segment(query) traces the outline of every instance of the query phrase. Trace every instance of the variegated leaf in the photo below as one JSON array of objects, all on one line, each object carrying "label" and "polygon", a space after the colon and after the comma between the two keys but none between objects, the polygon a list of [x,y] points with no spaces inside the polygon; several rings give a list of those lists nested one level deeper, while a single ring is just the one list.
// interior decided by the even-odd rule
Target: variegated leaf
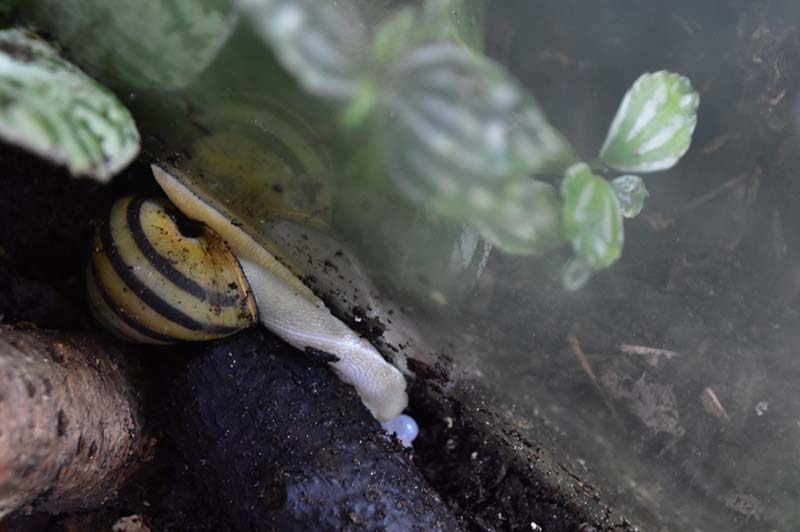
[{"label": "variegated leaf", "polygon": [[559,203],[556,192],[551,185],[528,178],[522,178],[503,185],[496,193],[494,201],[498,201],[496,208],[477,218],[475,225],[487,241],[506,253],[524,255],[538,255],[552,250],[563,242]]},{"label": "variegated leaf", "polygon": [[562,273],[562,285],[564,289],[571,292],[579,289],[584,286],[591,277],[593,272],[592,268],[577,258],[572,258],[567,264]]},{"label": "variegated leaf", "polygon": [[600,269],[611,265],[620,256],[623,242],[623,230],[622,217],[616,195],[611,185],[605,180],[593,174],[586,163],[580,163],[568,168],[561,185],[561,193],[563,200],[563,218],[565,237],[571,242],[577,259],[593,269]]},{"label": "variegated leaf", "polygon": [[215,58],[236,26],[238,14],[229,0],[143,0],[110,2],[106,0],[25,0],[21,5],[21,12],[40,27],[45,28],[56,40],[69,48],[72,59],[93,75],[100,76],[104,82],[116,85],[159,90],[183,88],[193,81]]},{"label": "variegated leaf", "polygon": [[401,192],[412,201],[430,206],[440,213],[465,221],[475,217],[484,219],[495,214],[503,201],[503,187],[520,177],[553,168],[564,168],[574,160],[570,146],[548,122],[538,106],[514,80],[499,65],[456,44],[436,43],[415,48],[391,65],[391,73],[383,90],[383,99],[393,118],[386,126],[387,143],[385,150],[390,159],[390,175]]},{"label": "variegated leaf", "polygon": [[634,218],[640,213],[644,205],[644,201],[649,195],[644,183],[640,177],[635,175],[624,175],[616,178],[611,181],[612,186],[616,194],[620,207],[623,216],[627,218]]},{"label": "variegated leaf", "polygon": [[90,175],[103,182],[128,164],[139,151],[139,134],[130,113],[112,93],[59,56],[55,49],[32,33],[18,29],[0,30],[0,138],[7,142],[20,146],[56,163],[66,165],[72,173]]},{"label": "variegated leaf", "polygon": [[616,170],[631,172],[651,172],[671,168],[688,150],[697,119],[696,115],[700,96],[693,90],[688,78],[665,71],[641,75],[625,95],[610,128],[600,154],[601,160]]},{"label": "variegated leaf", "polygon": [[400,52],[405,49],[410,36],[414,31],[417,10],[410,6],[404,6],[388,16],[378,27],[373,38],[371,47],[373,56],[378,63],[383,63],[393,58]]},{"label": "variegated leaf", "polygon": [[409,5],[400,7],[385,18],[378,27],[375,32],[372,43],[373,58],[379,63],[385,63],[416,46],[433,41],[445,41],[450,35],[451,31],[449,17],[450,9],[446,0],[432,0],[427,2],[419,9]]},{"label": "variegated leaf", "polygon": [[428,43],[453,41],[465,47],[479,52],[482,48],[482,26],[483,0],[427,0],[418,8],[408,5],[400,7],[388,15],[376,29],[372,42],[373,58],[379,63],[385,63],[407,52],[415,47]]},{"label": "variegated leaf", "polygon": [[283,66],[297,78],[306,90],[315,95],[348,103],[357,93],[359,79],[368,70],[369,36],[358,8],[349,0],[333,2],[314,0],[238,0],[238,4],[255,30],[271,47]]},{"label": "variegated leaf", "polygon": [[464,225],[460,233],[453,244],[449,262],[449,271],[454,275],[460,275],[465,271],[470,270],[474,272],[474,280],[477,281],[484,269],[492,249],[492,245],[481,237],[481,234],[472,226],[468,225]]},{"label": "variegated leaf", "polygon": [[484,15],[486,11],[485,0],[451,0],[449,10],[451,22],[454,28],[454,37],[456,41],[467,47],[479,52],[483,51],[484,35]]}]

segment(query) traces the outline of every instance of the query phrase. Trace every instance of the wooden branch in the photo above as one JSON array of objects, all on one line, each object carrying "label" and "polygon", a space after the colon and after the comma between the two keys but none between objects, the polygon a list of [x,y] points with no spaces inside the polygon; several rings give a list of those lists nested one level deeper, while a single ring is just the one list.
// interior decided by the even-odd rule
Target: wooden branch
[{"label": "wooden branch", "polygon": [[0,517],[24,506],[54,513],[97,506],[114,497],[117,490],[137,467],[146,443],[142,433],[140,402],[130,382],[130,371],[118,353],[100,338],[90,336],[17,329],[0,325]]}]

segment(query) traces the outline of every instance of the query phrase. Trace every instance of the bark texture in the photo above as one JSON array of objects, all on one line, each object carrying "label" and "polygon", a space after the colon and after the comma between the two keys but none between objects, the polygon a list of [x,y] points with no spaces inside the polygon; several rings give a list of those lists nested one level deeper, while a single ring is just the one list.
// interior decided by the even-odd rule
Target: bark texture
[{"label": "bark texture", "polygon": [[146,445],[146,439],[143,435],[140,401],[131,385],[130,371],[119,354],[100,338],[90,336],[17,329],[0,325],[0,517],[24,506],[54,513],[98,506],[115,497],[117,490],[137,467]]}]

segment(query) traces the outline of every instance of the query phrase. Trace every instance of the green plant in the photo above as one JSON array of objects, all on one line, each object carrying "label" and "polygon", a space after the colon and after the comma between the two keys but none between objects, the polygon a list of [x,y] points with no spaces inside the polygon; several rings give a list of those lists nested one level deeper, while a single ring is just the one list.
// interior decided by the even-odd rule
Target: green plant
[{"label": "green plant", "polygon": [[63,164],[75,175],[89,175],[100,181],[105,181],[128,164],[139,152],[139,133],[129,112],[113,93],[61,57],[57,50],[31,32],[20,29],[0,29],[0,139],[24,148],[56,163]]},{"label": "green plant", "polygon": [[[551,125],[535,99],[502,66],[482,54],[482,0],[430,0],[390,12],[362,0],[319,1],[313,0],[182,0],[151,4],[143,25],[128,24],[141,14],[135,10],[115,10],[108,37],[84,31],[92,19],[109,15],[103,1],[86,3],[39,0],[19,7],[35,25],[50,22],[77,62],[122,93],[137,87],[137,119],[150,116],[155,128],[193,122],[180,113],[185,99],[203,107],[229,95],[236,82],[224,76],[226,86],[205,92],[197,78],[215,61],[240,20],[247,22],[283,67],[314,100],[314,106],[336,108],[343,137],[357,139],[340,150],[341,168],[353,176],[341,211],[359,210],[364,201],[397,193],[407,200],[401,222],[443,227],[441,234],[427,239],[428,256],[452,244],[452,236],[479,234],[489,245],[512,255],[543,255],[570,244],[573,256],[563,271],[564,286],[572,290],[582,285],[593,272],[612,265],[620,256],[624,239],[623,217],[637,216],[648,193],[640,175],[672,167],[689,148],[699,99],[686,78],[664,71],[641,75],[625,95],[596,158],[584,163],[563,135]],[[5,96],[13,105],[1,108],[11,125],[13,113],[33,113],[59,132],[72,128],[84,136],[44,134],[36,128],[37,120],[28,120],[3,136],[67,164],[75,173],[93,173],[104,179],[123,166],[138,151],[138,137],[127,112],[112,105],[117,100],[97,86],[97,101],[115,111],[92,121],[71,120],[58,112],[87,91],[47,90],[65,76],[90,88],[93,82],[72,67],[46,71],[53,83],[40,83],[37,76],[17,77],[40,71],[6,53]],[[247,60],[224,72],[245,78],[260,76],[260,84],[241,84],[244,90],[296,96],[301,92],[277,65],[265,55],[262,73],[243,68]],[[139,45],[129,46],[140,25],[154,32]],[[110,140],[98,141],[97,127],[106,117]],[[464,262],[482,268],[487,250]],[[166,89],[147,105],[140,105],[155,88]],[[28,84],[50,99],[29,98]],[[415,231],[413,245],[419,250],[420,236],[438,231]],[[240,58],[236,53],[226,56],[226,62]],[[120,155],[105,153],[118,145]]]},{"label": "green plant", "polygon": [[[593,272],[613,264],[621,254],[624,237],[622,218],[637,216],[648,194],[640,174],[669,169],[688,150],[695,125],[699,98],[687,78],[665,71],[643,74],[626,93],[595,161],[582,163],[567,140],[548,121],[533,97],[501,66],[482,54],[479,17],[483,2],[430,0],[418,8],[404,6],[376,24],[366,24],[355,2],[322,3],[314,0],[239,0],[244,15],[306,91],[333,102],[340,110],[345,129],[372,128],[369,136],[380,139],[379,147],[388,176],[406,199],[445,219],[475,227],[486,240],[508,254],[539,255],[569,243],[574,254],[562,277],[567,290],[579,288]],[[597,175],[609,169],[628,173],[609,181]],[[546,179],[554,175],[561,175],[560,195]]]}]

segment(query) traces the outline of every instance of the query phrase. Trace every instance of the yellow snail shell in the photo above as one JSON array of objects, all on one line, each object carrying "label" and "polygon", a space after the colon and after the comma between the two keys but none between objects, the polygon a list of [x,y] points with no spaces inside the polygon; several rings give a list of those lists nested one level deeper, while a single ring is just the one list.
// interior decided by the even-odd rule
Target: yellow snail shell
[{"label": "yellow snail shell", "polygon": [[127,197],[115,202],[108,217],[96,230],[93,253],[87,269],[87,286],[91,309],[98,320],[117,336],[136,342],[163,344],[189,340],[208,340],[226,336],[253,324],[256,319],[256,307],[247,282],[236,258],[221,238],[207,227],[185,219],[164,200]]}]

